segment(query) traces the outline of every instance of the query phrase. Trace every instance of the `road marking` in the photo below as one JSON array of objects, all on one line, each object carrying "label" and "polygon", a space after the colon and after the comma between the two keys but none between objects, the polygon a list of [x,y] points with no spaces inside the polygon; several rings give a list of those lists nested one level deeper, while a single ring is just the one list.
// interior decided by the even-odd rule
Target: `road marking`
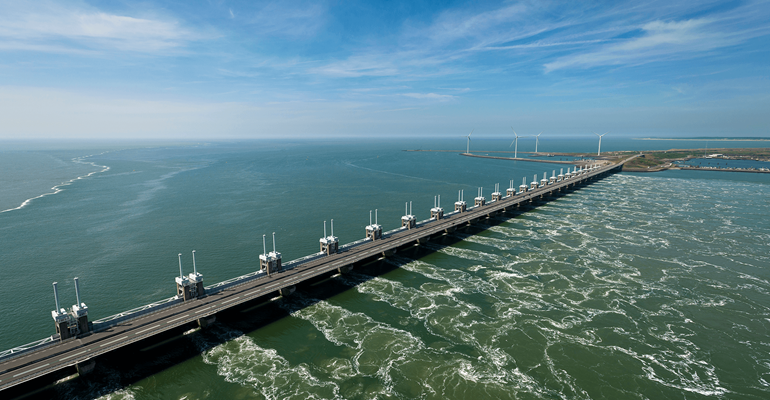
[{"label": "road marking", "polygon": [[120,341],[124,339],[125,338],[119,338],[117,339],[100,345],[100,347],[103,347]]},{"label": "road marking", "polygon": [[160,324],[149,328],[147,328],[141,331],[135,332],[137,335],[148,331],[156,328],[160,327]]},{"label": "road marking", "polygon": [[223,303],[221,304],[225,304],[236,300],[241,297],[240,296],[236,296],[238,297],[235,297],[229,300],[221,302]]},{"label": "road marking", "polygon": [[207,310],[213,307],[211,306],[204,308],[200,310],[194,312],[195,314],[206,311]]},{"label": "road marking", "polygon": [[22,372],[13,376],[14,378],[19,376],[33,371],[47,366],[51,364],[45,364],[31,369],[24,372]]},{"label": "road marking", "polygon": [[172,320],[167,321],[166,323],[171,323],[185,318],[189,316],[189,315],[190,314],[186,315],[176,318]]},{"label": "road marking", "polygon": [[64,357],[59,360],[59,361],[63,361],[70,358],[80,355],[81,355],[89,351],[87,348],[86,350],[85,350],[81,352]]}]

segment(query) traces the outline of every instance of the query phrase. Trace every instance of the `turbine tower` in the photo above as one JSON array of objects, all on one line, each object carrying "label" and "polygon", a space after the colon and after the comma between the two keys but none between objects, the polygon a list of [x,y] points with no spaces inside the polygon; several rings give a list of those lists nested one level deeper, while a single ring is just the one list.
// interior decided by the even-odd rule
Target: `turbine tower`
[{"label": "turbine tower", "polygon": [[515,137],[514,142],[513,140],[510,146],[509,144],[509,147],[515,143],[514,149],[514,158],[517,158],[517,142],[519,137],[527,137],[525,136],[519,136],[512,127],[511,128],[514,133]]},{"label": "turbine tower", "polygon": [[609,133],[609,131],[601,135],[595,132],[592,133],[595,133],[599,138],[599,144],[598,149],[597,156],[600,156],[601,146],[601,140],[603,136]]},{"label": "turbine tower", "polygon": [[469,153],[469,148],[470,140],[471,135],[475,129],[474,129],[466,136],[467,140],[467,148],[466,153]]},{"label": "turbine tower", "polygon": [[543,132],[542,130],[539,134],[535,135],[536,139],[536,146],[535,151],[536,155],[538,153],[538,149],[539,137]]}]

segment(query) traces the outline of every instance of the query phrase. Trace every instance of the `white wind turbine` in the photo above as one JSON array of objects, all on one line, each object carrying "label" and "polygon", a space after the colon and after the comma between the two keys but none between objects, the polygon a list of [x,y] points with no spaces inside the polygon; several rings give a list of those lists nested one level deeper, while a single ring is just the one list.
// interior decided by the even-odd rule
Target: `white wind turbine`
[{"label": "white wind turbine", "polygon": [[471,141],[470,137],[473,132],[476,129],[474,129],[466,136],[467,140],[467,148],[466,153],[469,153],[469,149],[470,139]]},{"label": "white wind turbine", "polygon": [[597,156],[600,156],[601,146],[601,140],[603,136],[609,133],[609,131],[601,135],[595,132],[592,133],[595,133],[599,138],[599,144],[598,149]]},{"label": "white wind turbine", "polygon": [[514,142],[513,140],[510,146],[509,144],[509,147],[515,143],[514,152],[514,158],[517,158],[517,144],[518,138],[523,137],[527,137],[525,136],[519,136],[512,127],[511,128],[514,133],[515,137]]},{"label": "white wind turbine", "polygon": [[538,149],[539,137],[543,132],[542,130],[539,134],[535,135],[536,139],[536,146],[535,151],[536,155],[538,153]]}]

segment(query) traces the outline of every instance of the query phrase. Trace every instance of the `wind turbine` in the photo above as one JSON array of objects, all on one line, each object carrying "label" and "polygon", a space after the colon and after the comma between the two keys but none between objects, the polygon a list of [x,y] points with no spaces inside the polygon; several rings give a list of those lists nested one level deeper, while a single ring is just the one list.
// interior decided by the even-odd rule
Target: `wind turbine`
[{"label": "wind turbine", "polygon": [[537,148],[538,150],[539,137],[543,132],[542,130],[539,134],[535,135],[536,139],[536,146],[535,151],[536,155],[538,152]]},{"label": "wind turbine", "polygon": [[512,127],[511,128],[515,135],[515,137],[514,142],[513,140],[510,146],[509,144],[509,147],[515,143],[514,158],[517,158],[517,142],[519,137],[526,137],[524,136],[518,136],[518,135]]},{"label": "wind turbine", "polygon": [[598,149],[597,156],[600,156],[601,144],[601,140],[603,136],[609,133],[609,131],[601,135],[595,132],[592,133],[595,133],[599,138],[599,144]]},{"label": "wind turbine", "polygon": [[469,144],[471,139],[470,138],[471,135],[475,129],[473,130],[469,133],[470,134],[466,136],[467,138],[467,148],[466,153],[469,153]]}]

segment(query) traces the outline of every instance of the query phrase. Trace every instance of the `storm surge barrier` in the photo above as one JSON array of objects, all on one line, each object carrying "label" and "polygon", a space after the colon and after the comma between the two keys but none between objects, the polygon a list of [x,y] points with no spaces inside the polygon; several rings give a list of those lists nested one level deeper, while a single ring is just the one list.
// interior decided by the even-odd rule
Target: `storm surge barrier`
[{"label": "storm surge barrier", "polygon": [[0,352],[0,391],[74,366],[81,375],[94,368],[96,357],[194,322],[204,328],[215,320],[216,314],[251,301],[290,295],[299,286],[349,272],[354,268],[393,254],[400,250],[422,244],[428,241],[509,211],[524,210],[578,189],[621,170],[624,163],[639,156],[635,156],[615,164],[586,166],[552,173],[550,178],[546,172],[540,180],[536,174],[530,184],[525,181],[516,188],[512,180],[504,195],[496,186],[488,202],[481,187],[470,205],[465,201],[463,191],[459,192],[453,210],[445,213],[437,195],[429,220],[417,221],[408,202],[399,228],[384,233],[378,223],[376,209],[373,220],[365,228],[366,238],[340,246],[331,224],[331,234],[320,239],[320,252],[283,263],[273,240],[273,252],[268,252],[264,236],[259,270],[205,287],[197,270],[186,276],[182,272],[180,260],[180,276],[175,278],[177,294],[169,298],[91,322],[87,320],[88,307],[79,300],[69,311],[59,307],[55,282],[56,310],[52,312],[57,331],[55,335],[29,344]]}]

